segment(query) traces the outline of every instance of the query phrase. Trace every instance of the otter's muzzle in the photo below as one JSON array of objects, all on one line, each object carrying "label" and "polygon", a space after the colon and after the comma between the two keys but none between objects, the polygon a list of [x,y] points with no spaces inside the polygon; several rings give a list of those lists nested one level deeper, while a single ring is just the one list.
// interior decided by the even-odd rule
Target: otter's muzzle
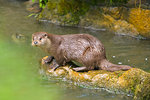
[{"label": "otter's muzzle", "polygon": [[33,43],[36,45],[39,43],[36,41]]}]

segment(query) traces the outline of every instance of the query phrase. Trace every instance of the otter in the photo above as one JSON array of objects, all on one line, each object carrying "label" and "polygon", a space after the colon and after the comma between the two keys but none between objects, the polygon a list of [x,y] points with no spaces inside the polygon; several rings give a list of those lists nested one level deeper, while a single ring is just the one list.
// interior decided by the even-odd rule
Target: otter
[{"label": "otter", "polygon": [[113,71],[124,70],[128,70],[133,67],[131,67],[127,65],[117,65],[112,63],[107,60],[104,47],[100,40],[93,36],[88,34],[78,34],[64,35],[60,35],[50,34],[46,32],[37,32],[33,34],[32,35],[32,44],[33,46],[37,46],[44,50],[46,52],[52,55],[47,58],[49,60],[55,59],[58,64],[58,65],[55,69],[55,70],[60,66],[62,66],[68,63],[68,62],[75,61],[80,63],[84,66],[73,68],[74,71],[87,71],[97,69],[102,70]]}]

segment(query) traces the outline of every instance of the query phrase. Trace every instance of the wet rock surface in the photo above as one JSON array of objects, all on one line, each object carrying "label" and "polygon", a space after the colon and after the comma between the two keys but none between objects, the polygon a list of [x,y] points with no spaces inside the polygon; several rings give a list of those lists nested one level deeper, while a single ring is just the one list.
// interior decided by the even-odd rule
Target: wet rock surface
[{"label": "wet rock surface", "polygon": [[127,71],[120,71],[110,72],[103,70],[94,70],[86,72],[76,72],[72,70],[71,65],[63,66],[59,68],[54,71],[54,68],[56,65],[55,61],[50,62],[52,63],[47,64],[43,61],[48,57],[44,57],[41,62],[41,70],[43,70],[45,75],[53,77],[61,77],[62,79],[65,78],[74,82],[77,82],[82,85],[84,83],[92,86],[106,89],[115,93],[124,93],[132,95],[134,100],[149,100],[150,98],[150,73],[148,73],[142,70],[137,68],[133,68]]}]

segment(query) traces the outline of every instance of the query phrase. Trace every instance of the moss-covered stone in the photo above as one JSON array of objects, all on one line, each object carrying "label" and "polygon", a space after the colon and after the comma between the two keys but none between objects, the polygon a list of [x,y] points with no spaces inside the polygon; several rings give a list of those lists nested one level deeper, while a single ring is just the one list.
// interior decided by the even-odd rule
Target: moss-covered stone
[{"label": "moss-covered stone", "polygon": [[[106,28],[110,30],[111,30],[117,34],[123,35],[138,36],[139,34],[139,33],[135,27],[133,27],[135,26],[131,24],[124,20],[118,18],[122,18],[120,17],[124,15],[118,15],[118,12],[116,15],[112,12],[113,13],[107,12],[106,14],[104,13],[99,13],[99,10],[97,9],[93,9],[95,10],[88,11],[84,17],[84,18],[81,19],[80,24],[81,27],[93,27],[98,29],[99,28]],[[112,14],[113,16],[113,17],[111,16]],[[101,8],[100,10],[102,10]]]},{"label": "moss-covered stone", "polygon": [[78,24],[80,20],[80,16],[84,14],[88,9],[89,8],[87,3],[86,3],[82,0],[49,0],[46,6],[41,13],[40,12],[39,19],[43,18],[41,19],[45,18],[49,20],[51,20],[52,23],[56,23],[60,25],[70,25],[68,26],[78,25]]},{"label": "moss-covered stone", "polygon": [[98,1],[94,1],[74,0],[48,0],[48,2],[46,6],[41,12],[39,15],[38,20],[44,19],[48,20],[53,23],[60,25],[71,26],[78,26],[88,28],[92,28],[97,29],[106,28],[118,34],[128,35],[133,36],[137,36],[142,35],[142,36],[150,38],[150,10],[141,9],[137,8],[114,7],[105,7],[93,6],[100,3],[96,2]]},{"label": "moss-covered stone", "polygon": [[72,70],[69,66],[70,65],[59,67],[61,68],[56,69],[56,71],[55,71],[52,69],[56,66],[55,65],[53,62],[50,64],[45,64],[44,61],[47,57],[46,57],[42,59],[42,64],[41,68],[45,70],[46,73],[45,74],[49,76],[65,77],[66,78],[69,80],[72,80],[73,82],[77,82],[82,85],[83,82],[89,85],[98,87],[107,89],[108,90],[119,93],[121,92],[133,95],[134,100],[149,100],[150,98],[150,73],[148,73],[142,70],[137,68],[133,68],[127,71],[122,71],[110,72],[103,70],[99,70],[84,72],[76,72]]},{"label": "moss-covered stone", "polygon": [[[131,35],[138,36],[136,35],[141,35],[145,37],[150,37],[150,10],[146,9],[136,8],[132,8],[128,9],[130,8],[120,7],[106,7],[102,8],[102,9],[104,13],[104,15],[108,15],[105,17],[109,20],[105,20],[106,24],[106,27],[109,27],[117,33],[121,33]],[[110,24],[109,26],[107,25]],[[113,28],[111,27],[114,26]],[[109,18],[108,16],[109,14]]]},{"label": "moss-covered stone", "polygon": [[149,37],[150,37],[150,10],[148,10],[137,8],[132,8],[134,9],[130,9],[128,20],[128,22],[134,25],[134,26],[142,36]]}]

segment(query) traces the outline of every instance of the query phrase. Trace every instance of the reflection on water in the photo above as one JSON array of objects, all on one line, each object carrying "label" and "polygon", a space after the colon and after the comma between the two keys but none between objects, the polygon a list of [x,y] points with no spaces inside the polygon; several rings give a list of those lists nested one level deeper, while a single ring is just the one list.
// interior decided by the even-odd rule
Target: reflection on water
[{"label": "reflection on water", "polygon": [[[135,67],[140,68],[146,71],[150,71],[150,66],[149,68],[150,62],[149,63],[150,55],[150,41],[146,40],[140,40],[129,37],[123,36],[116,36],[104,30],[102,31],[87,30],[78,28],[66,27],[62,27],[47,23],[38,22],[33,18],[26,18],[29,14],[25,9],[24,4],[15,0],[0,0],[0,80],[1,78],[0,87],[0,100],[53,100],[57,100],[61,99],[70,100],[70,98],[73,100],[89,100],[93,99],[98,100],[104,99],[105,100],[128,100],[131,98],[124,95],[117,95],[109,93],[103,90],[95,89],[82,88],[75,86],[70,83],[63,82],[59,80],[54,79],[48,80],[41,80],[38,70],[39,68],[39,61],[42,57],[46,55],[46,54],[39,50],[41,49],[31,47],[31,34],[38,31],[45,31],[50,33],[59,34],[67,34],[86,33],[91,34],[95,36],[101,40],[104,45],[106,49],[108,59],[112,62],[117,64],[127,64]],[[26,40],[20,43],[22,37]],[[20,37],[15,38],[16,34]]]}]

